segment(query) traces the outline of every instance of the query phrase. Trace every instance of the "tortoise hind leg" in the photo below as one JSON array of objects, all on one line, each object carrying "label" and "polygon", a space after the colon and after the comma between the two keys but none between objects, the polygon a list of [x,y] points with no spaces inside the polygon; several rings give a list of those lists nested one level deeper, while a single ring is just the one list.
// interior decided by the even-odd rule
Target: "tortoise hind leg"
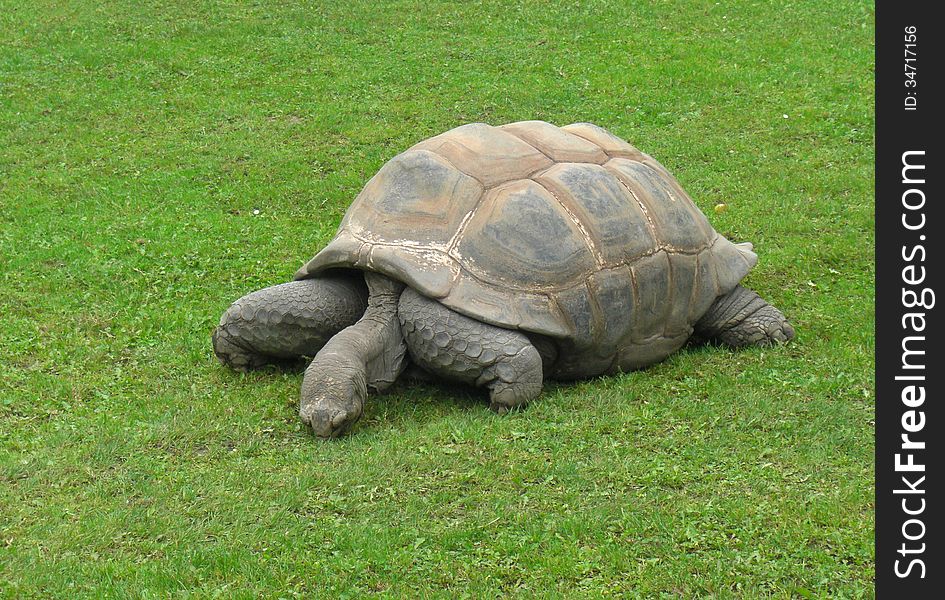
[{"label": "tortoise hind leg", "polygon": [[238,371],[244,371],[268,364],[315,355],[334,334],[357,321],[365,311],[367,294],[362,278],[345,275],[334,275],[281,284],[256,291],[237,300],[224,313],[212,336],[214,352],[222,363]]},{"label": "tortoise hind leg", "polygon": [[794,329],[780,311],[766,302],[755,292],[738,285],[729,294],[719,297],[695,326],[695,333],[700,337],[718,341],[736,348],[752,346],[769,346],[789,341],[795,337]]},{"label": "tortoise hind leg", "polygon": [[447,379],[488,388],[490,393],[490,408],[500,414],[526,403],[540,394],[543,380],[541,354],[523,333],[484,323],[460,314],[433,300],[426,298],[408,287],[401,296],[398,312],[405,340],[412,360],[426,370]]}]

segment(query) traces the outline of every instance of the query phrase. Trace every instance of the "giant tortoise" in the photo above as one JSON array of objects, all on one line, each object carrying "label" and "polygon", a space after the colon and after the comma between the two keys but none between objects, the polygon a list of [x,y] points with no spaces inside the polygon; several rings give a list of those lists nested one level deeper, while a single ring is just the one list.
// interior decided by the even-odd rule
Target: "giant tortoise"
[{"label": "giant tortoise", "polygon": [[792,340],[794,332],[782,313],[739,283],[758,260],[749,243],[734,244],[716,232],[673,176],[657,161],[599,126],[584,122],[558,127],[538,120],[495,126],[479,123],[468,124],[421,142],[391,159],[365,186],[347,212],[334,239],[295,274],[295,281],[253,292],[229,306],[213,334],[213,347],[221,362],[241,371],[284,359],[314,356],[302,381],[300,417],[320,437],[337,437],[359,419],[369,390],[381,391],[391,385],[410,363],[431,375],[488,388],[492,409],[502,414],[540,395],[544,378],[569,380],[643,368],[666,358],[694,336],[736,347],[767,345]]}]

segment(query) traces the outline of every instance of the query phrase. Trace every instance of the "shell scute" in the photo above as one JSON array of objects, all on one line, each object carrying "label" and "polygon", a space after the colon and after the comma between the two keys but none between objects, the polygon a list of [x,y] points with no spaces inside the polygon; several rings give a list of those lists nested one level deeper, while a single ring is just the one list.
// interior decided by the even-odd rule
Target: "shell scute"
[{"label": "shell scute", "polygon": [[455,169],[442,157],[426,150],[410,150],[390,159],[368,183],[359,195],[343,225],[363,240],[407,246],[420,246],[446,249],[445,242],[449,240],[455,229],[455,222],[479,203],[483,189],[477,180]]},{"label": "shell scute", "polygon": [[670,267],[668,255],[665,251],[660,251],[652,255],[642,258],[634,263],[631,268],[634,280],[635,301],[636,313],[632,330],[632,341],[641,342],[662,335],[665,329],[667,315],[669,307],[667,301],[670,295]]},{"label": "shell scute", "polygon": [[553,196],[543,187],[531,180],[519,180],[500,187],[490,193],[473,215],[456,245],[453,254],[464,267],[480,278],[495,284],[521,289],[559,287],[563,282],[577,280],[593,270],[595,263],[578,225],[562,212]]},{"label": "shell scute", "polygon": [[578,218],[590,237],[595,250],[604,265],[622,264],[655,251],[659,246],[641,206],[625,187],[611,174],[602,167],[596,164],[560,163],[536,176],[536,180],[555,192],[555,196]]},{"label": "shell scute", "polygon": [[636,313],[632,274],[629,266],[623,266],[602,270],[591,275],[588,279],[588,286],[597,303],[601,308],[601,331],[598,343],[601,348],[619,348],[632,328],[632,318]]},{"label": "shell scute", "polygon": [[580,136],[572,134],[547,122],[539,121],[524,121],[504,125],[500,128],[515,135],[528,143],[556,162],[570,162],[602,164],[610,158],[599,145],[595,144]]},{"label": "shell scute", "polygon": [[654,226],[658,237],[672,249],[684,252],[695,252],[704,248],[714,232],[702,213],[696,208],[688,196],[675,194],[659,173],[644,163],[620,158],[608,162],[605,167],[622,181],[645,206],[647,214]]},{"label": "shell scute", "polygon": [[482,123],[473,123],[459,127],[415,145],[412,149],[432,151],[446,158],[454,167],[475,178],[486,188],[505,182],[528,177],[533,172],[552,165],[553,161],[532,146],[514,135],[499,128]]},{"label": "shell scute", "polygon": [[692,324],[689,319],[690,305],[692,300],[697,264],[697,255],[673,253],[668,253],[670,268],[669,274],[670,294],[667,301],[669,308],[664,335],[690,334],[692,330]]}]

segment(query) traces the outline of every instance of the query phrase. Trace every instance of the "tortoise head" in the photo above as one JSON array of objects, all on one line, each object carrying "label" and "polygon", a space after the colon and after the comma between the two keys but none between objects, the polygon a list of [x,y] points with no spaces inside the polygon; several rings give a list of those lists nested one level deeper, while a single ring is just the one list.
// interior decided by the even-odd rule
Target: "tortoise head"
[{"label": "tortoise head", "polygon": [[365,400],[367,396],[366,378],[363,371],[347,369],[332,369],[307,374],[303,382],[302,395],[299,414],[303,422],[312,428],[313,433],[320,438],[336,438],[346,433],[362,415]]}]

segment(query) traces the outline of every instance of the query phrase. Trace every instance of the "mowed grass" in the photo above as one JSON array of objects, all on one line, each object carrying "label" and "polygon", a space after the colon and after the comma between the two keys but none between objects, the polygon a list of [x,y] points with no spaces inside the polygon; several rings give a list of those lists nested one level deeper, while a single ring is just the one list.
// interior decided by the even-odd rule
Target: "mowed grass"
[{"label": "mowed grass", "polygon": [[[873,522],[873,8],[870,2],[461,2],[18,2],[0,0],[0,592],[7,597],[509,597],[871,597]],[[521,413],[495,417],[476,389],[404,383],[371,402],[352,437],[327,444],[311,438],[296,417],[301,373],[270,370],[240,376],[220,366],[212,355],[209,334],[228,303],[251,290],[284,281],[330,239],[351,199],[385,161],[417,141],[469,121],[500,123],[525,119],[598,122],[660,160],[675,174],[723,236],[754,242],[761,261],[746,282],[788,315],[799,333],[794,344],[769,350],[687,349],[649,370],[566,385],[548,384],[542,397]]]}]

